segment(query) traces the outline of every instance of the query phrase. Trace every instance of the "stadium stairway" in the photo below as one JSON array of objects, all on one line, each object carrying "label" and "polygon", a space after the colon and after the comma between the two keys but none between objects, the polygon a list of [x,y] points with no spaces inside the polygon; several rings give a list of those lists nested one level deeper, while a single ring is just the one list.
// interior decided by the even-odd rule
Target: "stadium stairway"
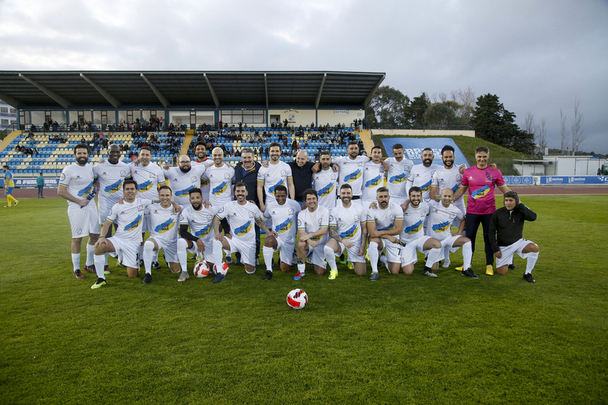
[{"label": "stadium stairway", "polygon": [[23,131],[19,130],[14,130],[16,131],[11,131],[0,143],[0,151],[3,151],[7,146],[11,144],[11,142],[21,135]]},{"label": "stadium stairway", "polygon": [[371,149],[375,146],[373,140],[372,141],[370,130],[364,129],[362,130],[356,130],[355,133],[358,134],[362,142],[363,142],[364,148],[368,155],[369,156],[371,157]]},{"label": "stadium stairway", "polygon": [[195,131],[191,129],[187,130],[180,150],[180,156],[188,153],[189,148],[190,144],[194,137]]}]

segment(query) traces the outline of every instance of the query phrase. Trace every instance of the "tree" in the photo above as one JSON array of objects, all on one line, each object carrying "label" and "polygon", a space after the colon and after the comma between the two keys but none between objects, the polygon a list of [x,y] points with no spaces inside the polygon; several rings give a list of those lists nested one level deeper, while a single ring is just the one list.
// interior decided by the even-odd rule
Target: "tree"
[{"label": "tree", "polygon": [[566,118],[563,114],[563,112],[560,108],[560,118],[561,140],[561,147],[562,155],[566,155],[567,146],[568,138],[566,131]]},{"label": "tree", "polygon": [[469,125],[476,103],[476,99],[474,91],[469,87],[464,92],[461,88],[457,91],[452,91],[452,100],[458,103],[460,107],[458,111],[456,111],[456,115],[462,125]]},{"label": "tree", "polygon": [[444,129],[449,127],[454,124],[457,118],[454,109],[449,106],[448,102],[435,103],[429,106],[426,110],[423,116],[424,120],[427,124],[428,128],[435,129]]},{"label": "tree", "polygon": [[369,125],[373,126],[394,127],[402,126],[408,124],[404,118],[404,112],[411,100],[400,91],[389,86],[380,86],[373,96],[367,109],[367,118]]},{"label": "tree", "polygon": [[584,121],[584,115],[580,112],[579,108],[580,100],[575,96],[574,107],[574,118],[572,124],[572,146],[573,156],[579,149],[580,143],[582,143],[586,138],[582,128]]},{"label": "tree", "polygon": [[543,118],[540,125],[538,126],[538,130],[536,134],[535,135],[535,139],[536,143],[538,146],[541,155],[544,155],[546,149],[548,145],[547,141],[547,137],[546,120]]},{"label": "tree", "polygon": [[424,118],[424,114],[429,106],[429,101],[424,91],[420,96],[414,98],[408,106],[404,110],[404,117],[409,126],[413,128],[426,128],[426,122]]},{"label": "tree", "polygon": [[534,154],[534,136],[521,130],[515,122],[515,114],[505,109],[503,104],[501,104],[497,95],[488,94],[479,97],[471,121],[476,132],[476,136],[502,146],[531,155]]}]

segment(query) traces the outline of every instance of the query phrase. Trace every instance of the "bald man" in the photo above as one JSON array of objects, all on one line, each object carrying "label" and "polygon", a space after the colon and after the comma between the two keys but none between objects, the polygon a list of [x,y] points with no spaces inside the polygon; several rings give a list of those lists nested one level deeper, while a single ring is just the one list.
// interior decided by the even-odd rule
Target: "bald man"
[{"label": "bald man", "polygon": [[308,156],[306,151],[300,150],[297,154],[294,161],[287,163],[291,167],[295,191],[295,196],[294,200],[298,202],[302,205],[304,204],[303,196],[303,192],[308,189],[312,188],[312,179],[313,173],[316,173],[319,169],[318,164],[316,168],[314,164],[308,160]]},{"label": "bald man", "polygon": [[163,166],[163,174],[169,183],[169,187],[173,190],[173,196],[172,200],[184,208],[190,206],[189,195],[189,190],[196,188],[200,188],[201,184],[201,178],[207,169],[205,165],[198,165],[192,168],[190,157],[187,155],[181,155],[178,159],[178,167]]}]

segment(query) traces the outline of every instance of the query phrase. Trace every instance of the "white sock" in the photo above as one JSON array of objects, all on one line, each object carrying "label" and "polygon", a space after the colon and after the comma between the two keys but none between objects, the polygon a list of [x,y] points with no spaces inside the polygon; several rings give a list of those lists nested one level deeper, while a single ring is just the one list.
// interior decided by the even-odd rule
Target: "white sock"
[{"label": "white sock", "polygon": [[223,266],[222,256],[223,250],[222,242],[219,241],[214,239],[213,243],[214,259],[215,264],[217,272],[218,272],[225,275],[225,273],[222,268]]},{"label": "white sock", "polygon": [[158,250],[153,252],[153,256],[152,261],[154,262],[158,262],[158,258],[159,252]]},{"label": "white sock", "polygon": [[531,274],[531,272],[535,266],[536,263],[539,255],[539,252],[532,252],[527,254],[529,255],[528,256],[526,264],[526,269],[525,274]]},{"label": "white sock", "polygon": [[152,261],[154,254],[154,243],[151,241],[146,241],[143,248],[143,257],[145,273],[147,274],[151,274],[151,267]]},{"label": "white sock", "polygon": [[435,263],[441,261],[443,258],[443,252],[442,248],[434,248],[429,251],[428,257],[426,262],[426,266],[431,267]]},{"label": "white sock", "polygon": [[334,258],[336,257],[333,248],[326,246],[324,248],[325,257],[332,271],[337,271],[336,259]]},{"label": "white sock", "polygon": [[104,272],[104,258],[103,254],[101,255],[94,255],[94,260],[97,277],[101,279],[105,279]]},{"label": "white sock", "polygon": [[186,240],[182,238],[179,238],[177,242],[177,253],[178,259],[180,266],[182,272],[186,272],[187,274],[187,245],[188,245]]},{"label": "white sock", "polygon": [[85,265],[89,266],[94,264],[94,253],[95,249],[94,245],[91,245],[87,243],[86,245],[86,249],[87,253]]},{"label": "white sock", "polygon": [[108,261],[109,253],[106,252],[104,255],[105,265],[108,265]]},{"label": "white sock", "polygon": [[298,270],[302,275],[305,274],[305,263],[301,263],[303,264],[298,264],[297,266]]},{"label": "white sock", "polygon": [[122,250],[117,250],[116,253],[117,258],[118,262],[122,264],[123,262],[123,255]]},{"label": "white sock", "polygon": [[143,245],[139,245],[139,247],[137,259],[139,260],[143,260]]},{"label": "white sock", "polygon": [[72,253],[71,255],[73,266],[73,271],[79,270],[80,268],[80,253]]},{"label": "white sock", "polygon": [[378,273],[378,257],[379,259],[378,244],[373,241],[369,243],[367,250],[373,274],[374,273]]},{"label": "white sock", "polygon": [[267,271],[271,271],[272,273],[272,260],[274,252],[274,249],[270,247],[263,246],[263,255],[265,262]]},{"label": "white sock", "polygon": [[471,267],[472,257],[472,245],[470,241],[465,243],[462,247],[463,257],[463,270],[467,270]]}]

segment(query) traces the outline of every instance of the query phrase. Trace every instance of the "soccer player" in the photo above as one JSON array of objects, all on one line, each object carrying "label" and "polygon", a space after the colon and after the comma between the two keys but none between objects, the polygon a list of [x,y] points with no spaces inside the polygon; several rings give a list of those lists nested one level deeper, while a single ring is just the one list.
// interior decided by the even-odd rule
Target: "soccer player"
[{"label": "soccer player", "polygon": [[398,273],[401,261],[401,248],[398,238],[402,230],[403,224],[403,211],[400,206],[390,202],[389,188],[381,187],[376,190],[377,196],[378,208],[367,210],[366,222],[369,238],[369,244],[367,250],[372,269],[371,281],[378,281],[378,261],[380,252],[385,249],[388,262],[388,268],[390,272],[394,274]]},{"label": "soccer player", "polygon": [[[259,202],[257,194],[257,175],[261,165],[254,160],[254,153],[252,149],[247,147],[241,150],[241,162],[238,163],[235,168],[235,182],[242,182],[246,184],[248,193],[248,200],[252,202],[259,207]],[[256,244],[255,259],[257,265],[261,244],[260,229],[256,222],[254,226],[256,235]],[[237,265],[240,261],[240,255],[237,253]]]},{"label": "soccer player", "polygon": [[330,271],[329,280],[335,280],[338,275],[338,271],[335,258],[336,256],[340,256],[344,251],[348,251],[348,260],[353,264],[354,270],[357,275],[365,275],[366,271],[365,251],[367,238],[366,215],[366,210],[360,205],[352,204],[352,187],[348,184],[343,184],[340,188],[340,194],[341,204],[331,211],[330,215],[329,232],[330,239],[326,244],[324,249],[326,259],[330,266]]},{"label": "soccer player", "polygon": [[4,177],[4,190],[8,205],[4,207],[11,207],[12,203],[16,206],[18,205],[19,201],[14,198],[12,194],[14,186],[13,174],[9,169],[9,165],[3,165]]},{"label": "soccer player", "polygon": [[[432,181],[430,191],[430,198],[435,201],[440,199],[440,191],[446,188],[450,188],[455,193],[462,183],[463,176],[460,168],[454,166],[454,148],[449,145],[445,145],[441,151],[444,167],[439,166],[436,170],[432,177]],[[464,202],[464,198],[461,197],[452,203],[464,213],[466,210]],[[453,225],[457,227],[460,225],[460,221],[456,219]]]},{"label": "soccer player", "polygon": [[[361,205],[361,198],[363,186],[363,173],[364,165],[370,160],[368,157],[359,155],[359,147],[357,141],[350,141],[347,147],[347,156],[334,157],[333,162],[339,166],[339,187],[345,184],[349,184],[351,188],[351,198],[348,203],[355,201],[357,205]],[[336,207],[341,206],[337,202]],[[342,189],[340,187],[340,195]]]},{"label": "soccer player", "polygon": [[170,188],[172,189],[174,194],[173,201],[185,208],[190,204],[188,190],[195,188],[200,188],[202,177],[206,170],[206,166],[202,165],[198,165],[193,167],[191,165],[190,157],[186,155],[181,155],[178,159],[178,167],[163,166],[163,172],[169,183]]},{"label": "soccer player", "polygon": [[[422,191],[418,186],[414,186],[408,189],[409,199],[402,204],[403,214],[403,228],[400,238],[402,242],[406,243],[405,248],[401,249],[401,263],[403,274],[411,275],[414,270],[414,266],[417,261],[417,251],[428,255],[423,272],[424,275],[433,278],[437,277],[432,268],[434,264],[441,260],[442,257],[441,244],[437,239],[424,234],[424,224],[429,213],[429,204],[422,199]],[[398,268],[397,272],[391,271],[392,274],[398,274]]]},{"label": "soccer player", "polygon": [[[127,275],[131,278],[137,278],[139,267],[137,256],[142,240],[142,226],[146,207],[152,204],[152,200],[138,198],[137,183],[133,180],[127,179],[123,183],[124,204],[117,203],[111,209],[101,230],[102,234],[95,245],[95,267],[98,279],[96,283],[92,285],[91,289],[97,289],[107,284],[104,275],[104,254],[111,252],[122,252],[123,263],[127,268]],[[116,224],[117,229],[114,236],[106,238],[108,231],[112,224]]]},{"label": "soccer player", "polygon": [[466,234],[472,243],[472,251],[475,252],[475,243],[477,231],[480,224],[483,226],[483,235],[485,247],[486,265],[486,275],[490,276],[494,274],[493,270],[494,256],[489,236],[489,228],[491,216],[496,209],[494,192],[496,187],[503,193],[511,191],[503,179],[502,174],[499,169],[494,169],[488,166],[489,154],[489,148],[485,146],[478,146],[475,153],[476,165],[466,169],[463,175],[462,185],[456,192],[454,196],[454,200],[458,200],[465,192],[469,191],[469,196],[467,202],[465,225]]},{"label": "soccer player", "polygon": [[[166,260],[172,272],[175,273],[179,272],[180,265],[186,266],[186,259],[182,264],[178,257],[179,251],[177,240],[177,232],[179,224],[180,212],[177,212],[172,204],[172,191],[167,185],[162,185],[159,190],[160,203],[154,203],[146,207],[145,214],[150,236],[144,243],[143,254],[143,258],[145,273],[143,283],[147,284],[151,282],[151,272],[154,256],[158,255],[158,251],[162,249]],[[183,247],[183,256],[186,257],[185,247]],[[139,194],[141,197],[141,189],[138,184]]]},{"label": "soccer player", "polygon": [[88,234],[89,238],[86,248],[87,253],[86,257],[85,270],[94,264],[94,246],[99,236],[99,221],[97,207],[94,200],[96,192],[94,185],[95,180],[92,166],[88,163],[89,157],[89,150],[87,144],[79,144],[74,147],[75,162],[62,170],[57,190],[58,196],[68,200],[68,216],[72,231],[71,253],[74,276],[78,279],[85,279],[80,269],[80,257],[82,238]]},{"label": "soccer player", "polygon": [[[190,206],[186,207],[181,214],[180,231],[181,238],[178,241],[178,255],[180,259],[180,265],[186,262],[187,256],[186,249],[192,253],[196,253],[202,256],[201,260],[205,260],[209,269],[213,269],[215,261],[214,254],[214,234],[211,232],[214,218],[220,208],[219,206],[206,206],[202,196],[202,192],[200,188],[189,189]],[[189,278],[186,265],[184,264],[181,269],[182,269],[178,282],[182,282]],[[189,226],[190,232],[187,231]]]},{"label": "soccer player", "polygon": [[209,202],[214,206],[219,208],[232,200],[232,185],[235,175],[235,169],[227,164],[223,162],[224,154],[222,149],[216,146],[212,151],[213,164],[208,167],[202,177],[209,180]]},{"label": "soccer player", "polygon": [[[211,166],[213,164],[213,160],[209,159],[207,156],[207,151],[205,142],[199,141],[195,144],[194,151],[197,159],[191,162],[191,166],[195,167],[199,165],[203,165],[207,167]],[[209,179],[203,177],[201,184],[201,190],[204,202],[209,200]]]},{"label": "soccer player", "polygon": [[297,202],[287,198],[287,187],[278,185],[275,189],[275,196],[276,202],[268,205],[263,215],[264,219],[271,219],[272,225],[272,230],[279,236],[275,237],[271,235],[266,236],[263,250],[263,254],[266,266],[266,271],[263,280],[270,280],[273,274],[272,265],[272,261],[274,252],[280,249],[280,268],[282,272],[286,273],[290,271],[293,256],[296,244],[297,220],[297,216],[301,209],[301,205]]},{"label": "soccer player", "polygon": [[404,157],[404,150],[402,144],[395,144],[392,149],[393,157],[385,159],[385,161],[389,166],[387,178],[387,187],[391,196],[392,202],[398,205],[403,204],[408,197],[406,186],[407,178],[414,164],[410,159]]},{"label": "soccer player", "polygon": [[538,259],[539,251],[538,245],[531,241],[523,239],[523,233],[524,221],[536,221],[537,215],[520,201],[516,191],[509,191],[504,194],[504,207],[498,209],[492,214],[489,229],[491,246],[496,257],[496,272],[502,275],[506,274],[513,264],[513,257],[516,252],[522,259],[526,259],[526,268],[523,278],[530,283],[536,283],[531,273]]},{"label": "soccer player", "polygon": [[370,206],[370,204],[377,201],[377,190],[385,185],[385,173],[382,158],[382,149],[378,146],[374,146],[371,151],[372,159],[368,162],[364,164],[363,171],[363,186],[361,198],[362,206],[367,210]]},{"label": "soccer player", "polygon": [[[261,211],[265,211],[268,204],[275,202],[274,191],[277,185],[287,185],[289,193],[289,197],[295,197],[295,189],[293,181],[291,168],[287,163],[280,161],[281,151],[281,147],[279,143],[271,143],[269,146],[270,161],[268,167],[261,167],[258,172],[258,182],[257,193]],[[264,203],[264,193],[267,198]]]},{"label": "soccer player", "polygon": [[[441,242],[441,247],[443,251],[442,257],[445,257],[447,263],[449,263],[449,253],[457,251],[459,247],[462,247],[463,261],[464,262],[462,275],[474,279],[479,279],[471,269],[472,253],[472,241],[467,237],[461,236],[464,229],[464,213],[452,204],[454,193],[450,188],[446,188],[441,191],[441,202],[431,201],[430,205],[429,222],[427,230],[427,234],[432,236]],[[461,222],[457,234],[451,234],[451,225],[457,217]],[[447,267],[445,261],[443,267]]]},{"label": "soccer player", "polygon": [[316,274],[320,275],[324,274],[326,266],[324,247],[328,240],[329,210],[318,203],[318,196],[316,190],[310,189],[303,192],[303,197],[307,208],[298,214],[298,230],[299,240],[297,246],[298,266],[298,273],[294,276],[294,280],[299,280],[305,276],[305,261],[307,256],[309,256],[309,260],[314,266]]},{"label": "soccer player", "polygon": [[[267,234],[277,238],[279,234],[268,229],[262,218],[262,213],[256,205],[246,200],[247,196],[247,186],[243,183],[237,183],[235,186],[236,201],[232,201],[219,208],[213,222],[213,226],[215,237],[213,248],[214,262],[216,265],[216,276],[213,282],[216,283],[223,281],[228,270],[228,265],[222,261],[222,249],[228,251],[227,255],[237,252],[241,252],[241,259],[248,274],[253,274],[255,271],[255,241],[254,222],[258,224],[263,231]],[[221,234],[219,229],[220,221],[227,217],[230,227],[230,234],[225,236]]]},{"label": "soccer player", "polygon": [[[329,151],[325,150],[320,153],[319,163],[321,167],[319,171],[313,174],[314,189],[316,190],[318,198],[318,205],[326,208],[330,210],[336,207],[337,191],[337,182],[339,175],[336,171],[332,170],[331,164],[332,166],[331,154]],[[306,197],[302,196],[305,203],[306,201]]]},{"label": "soccer player", "polygon": [[411,187],[416,186],[422,190],[422,197],[423,201],[428,202],[430,199],[430,189],[432,181],[432,177],[439,165],[433,164],[434,155],[431,148],[425,148],[422,153],[421,160],[422,158],[422,163],[412,167],[407,178],[406,189],[407,193]]}]

